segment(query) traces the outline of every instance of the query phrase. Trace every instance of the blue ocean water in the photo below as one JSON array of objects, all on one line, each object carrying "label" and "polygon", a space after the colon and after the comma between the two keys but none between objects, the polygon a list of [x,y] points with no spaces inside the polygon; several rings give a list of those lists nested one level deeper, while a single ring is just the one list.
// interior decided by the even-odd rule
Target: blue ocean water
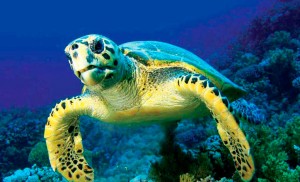
[{"label": "blue ocean water", "polygon": [[[155,0],[147,2],[132,0],[119,2],[109,1],[93,1],[83,2],[69,1],[59,2],[25,1],[21,2],[9,1],[1,2],[0,11],[0,77],[1,81],[0,90],[0,181],[66,181],[57,173],[53,172],[50,167],[43,137],[44,127],[52,107],[61,100],[81,94],[82,85],[70,68],[64,49],[69,42],[79,37],[89,34],[101,34],[108,37],[118,44],[140,40],[153,40],[171,43],[195,53],[233,81],[247,90],[249,94],[233,105],[236,110],[241,110],[252,118],[251,122],[241,121],[240,125],[247,136],[255,162],[256,174],[252,181],[299,181],[300,175],[300,50],[300,0],[254,0],[250,1],[240,0],[199,2],[193,1],[162,1]],[[130,125],[122,126],[103,123],[91,118],[83,117],[80,125],[86,157],[95,170],[95,181],[207,181],[211,180],[240,181],[229,152],[223,145],[217,132],[214,121],[209,117],[192,120],[184,120],[171,126],[151,125]]]},{"label": "blue ocean water", "polygon": [[[116,3],[109,1],[104,2],[92,1],[88,3],[71,2],[42,3],[38,1],[19,2],[17,7],[12,0],[4,2],[0,12],[1,24],[0,36],[2,41],[0,46],[1,68],[1,79],[5,84],[1,85],[2,93],[0,97],[1,102],[0,107],[26,106],[30,107],[43,106],[70,95],[76,95],[81,89],[81,84],[74,76],[69,68],[68,63],[63,50],[70,41],[83,35],[95,33],[104,35],[110,38],[118,44],[138,40],[157,40],[172,43],[190,50],[205,58],[215,53],[234,37],[249,21],[253,17],[262,10],[257,10],[257,6],[264,4],[259,1],[231,1],[231,3],[216,1],[202,4],[191,1],[186,3],[178,2],[167,2],[153,1],[145,5],[133,0]],[[40,99],[35,99],[38,94]],[[64,83],[70,83],[66,87]]]}]

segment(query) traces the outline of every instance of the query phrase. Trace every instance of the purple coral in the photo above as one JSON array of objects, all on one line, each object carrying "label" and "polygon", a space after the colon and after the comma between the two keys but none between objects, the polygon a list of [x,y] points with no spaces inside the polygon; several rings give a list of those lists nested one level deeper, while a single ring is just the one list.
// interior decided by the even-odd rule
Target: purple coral
[{"label": "purple coral", "polygon": [[300,89],[300,77],[298,77],[296,78],[292,81],[293,88],[294,87],[298,89]]},{"label": "purple coral", "polygon": [[263,123],[266,121],[266,117],[263,111],[264,110],[259,109],[255,104],[247,102],[246,100],[242,99],[238,99],[231,104],[234,109],[234,110],[239,117],[247,118],[251,123],[260,124],[258,123]]}]

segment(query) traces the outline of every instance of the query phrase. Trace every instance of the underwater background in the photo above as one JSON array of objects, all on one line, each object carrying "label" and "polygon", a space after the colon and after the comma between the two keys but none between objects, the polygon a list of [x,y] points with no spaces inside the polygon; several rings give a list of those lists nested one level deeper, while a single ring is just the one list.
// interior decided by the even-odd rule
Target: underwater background
[{"label": "underwater background", "polygon": [[[82,85],[73,73],[64,54],[64,48],[70,41],[87,34],[101,34],[110,38],[118,44],[139,40],[154,40],[166,42],[182,47],[196,54],[233,81],[247,90],[248,94],[243,98],[233,103],[234,107],[241,108],[254,118],[254,123],[241,122],[240,124],[248,139],[255,162],[256,172],[253,181],[268,182],[297,182],[300,178],[300,25],[300,0],[231,0],[227,1],[213,0],[208,2],[182,1],[163,1],[155,0],[142,2],[133,0],[131,1],[89,1],[85,2],[69,1],[60,2],[52,1],[1,1],[0,12],[0,128],[0,181],[66,181],[59,174],[52,171],[48,159],[43,133],[47,118],[53,106],[62,99],[80,94]],[[241,181],[228,150],[222,143],[215,127],[215,122],[210,116],[192,120],[187,119],[168,127],[157,125],[135,125],[121,126],[99,122],[87,117],[81,117],[81,129],[86,157],[95,170],[96,181],[158,181],[165,182],[180,181],[184,182],[201,181]]]}]

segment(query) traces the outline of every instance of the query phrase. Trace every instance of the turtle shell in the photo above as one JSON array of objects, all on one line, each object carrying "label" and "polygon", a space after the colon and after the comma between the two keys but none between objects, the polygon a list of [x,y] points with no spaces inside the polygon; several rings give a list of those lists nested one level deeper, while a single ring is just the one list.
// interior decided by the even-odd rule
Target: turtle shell
[{"label": "turtle shell", "polygon": [[247,92],[242,88],[234,83],[211,66],[206,62],[194,54],[182,48],[166,43],[155,41],[137,41],[125,43],[119,46],[123,54],[136,60],[146,66],[156,67],[160,68],[165,66],[172,67],[179,67],[184,68],[192,72],[201,74],[205,76],[214,84],[218,87],[225,96],[227,96],[230,101],[236,100],[245,94]]}]

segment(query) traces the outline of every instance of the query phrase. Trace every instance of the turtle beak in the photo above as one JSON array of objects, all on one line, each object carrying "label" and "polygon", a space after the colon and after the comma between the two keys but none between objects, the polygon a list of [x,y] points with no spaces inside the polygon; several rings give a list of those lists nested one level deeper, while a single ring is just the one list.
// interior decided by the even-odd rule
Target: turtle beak
[{"label": "turtle beak", "polygon": [[89,66],[85,68],[75,72],[75,75],[79,78],[81,78],[82,73],[83,73],[90,70],[96,69],[100,72],[103,72],[105,69],[102,67],[97,66],[93,65],[89,65]]},{"label": "turtle beak", "polygon": [[[65,53],[67,57],[69,60],[70,65],[74,71],[74,72],[76,76],[80,76],[80,73],[93,68],[94,57],[90,50],[86,45],[76,42],[71,42],[65,49]],[[94,66],[96,66],[95,63]]]}]

